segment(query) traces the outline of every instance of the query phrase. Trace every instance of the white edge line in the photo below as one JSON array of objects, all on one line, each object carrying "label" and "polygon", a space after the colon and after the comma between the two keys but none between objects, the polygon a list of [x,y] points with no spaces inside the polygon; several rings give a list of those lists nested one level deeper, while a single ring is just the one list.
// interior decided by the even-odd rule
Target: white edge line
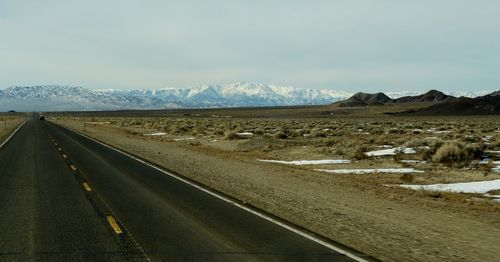
[{"label": "white edge line", "polygon": [[0,143],[0,148],[4,147],[4,146],[18,131],[28,120],[26,120],[18,126],[9,136],[10,137],[7,137],[1,145]]},{"label": "white edge line", "polygon": [[307,233],[295,228],[255,210],[251,209],[215,192],[202,187],[183,178],[171,173],[151,164],[128,153],[117,148],[111,146],[79,132],[70,128],[60,126],[104,146],[122,154],[163,173],[200,190],[211,195],[231,204],[260,217],[266,220],[304,237],[352,259],[359,262],[370,262],[347,251],[333,245],[329,243]]}]

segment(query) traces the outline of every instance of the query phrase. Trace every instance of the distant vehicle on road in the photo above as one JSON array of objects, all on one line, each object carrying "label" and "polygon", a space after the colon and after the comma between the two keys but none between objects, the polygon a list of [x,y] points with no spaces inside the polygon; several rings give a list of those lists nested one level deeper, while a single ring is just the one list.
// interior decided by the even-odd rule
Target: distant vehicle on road
[{"label": "distant vehicle on road", "polygon": [[40,120],[44,121],[45,119],[44,115],[39,115],[39,120]]}]

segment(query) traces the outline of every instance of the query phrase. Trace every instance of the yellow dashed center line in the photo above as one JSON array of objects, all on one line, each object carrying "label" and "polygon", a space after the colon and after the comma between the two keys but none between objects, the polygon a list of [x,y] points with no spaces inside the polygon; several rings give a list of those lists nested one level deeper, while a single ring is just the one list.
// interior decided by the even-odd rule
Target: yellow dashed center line
[{"label": "yellow dashed center line", "polygon": [[[112,228],[116,234],[122,234],[123,232],[113,216],[107,216],[107,220],[109,224]],[[84,182],[83,185],[84,189],[88,192],[90,192],[93,190],[87,182]],[[76,171],[77,169],[75,165],[71,164],[70,167],[71,170]],[[66,154],[62,154],[62,157],[66,159],[67,157],[67,155]],[[58,142],[57,144],[53,138],[52,141],[57,146],[58,146]],[[58,151],[62,151],[62,148],[58,147],[57,149]]]},{"label": "yellow dashed center line", "polygon": [[86,182],[83,183],[83,187],[84,187],[86,191],[91,192],[92,190],[88,183]]},{"label": "yellow dashed center line", "polygon": [[116,234],[121,234],[123,233],[121,229],[114,218],[115,217],[109,216],[107,216],[107,220],[110,225]]}]

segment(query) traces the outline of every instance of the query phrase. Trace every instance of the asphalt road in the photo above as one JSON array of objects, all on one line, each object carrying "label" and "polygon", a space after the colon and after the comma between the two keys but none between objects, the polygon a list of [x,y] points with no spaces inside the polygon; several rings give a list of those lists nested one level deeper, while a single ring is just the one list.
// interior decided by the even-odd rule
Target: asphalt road
[{"label": "asphalt road", "polygon": [[92,140],[49,122],[31,119],[27,122],[0,151],[0,261],[232,261],[354,261],[349,257],[311,239],[288,229],[192,185]]}]

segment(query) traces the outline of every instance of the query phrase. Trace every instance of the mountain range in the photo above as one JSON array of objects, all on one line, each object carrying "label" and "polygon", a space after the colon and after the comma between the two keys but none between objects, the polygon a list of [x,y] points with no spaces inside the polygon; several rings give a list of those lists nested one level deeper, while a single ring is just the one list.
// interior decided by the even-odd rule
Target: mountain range
[{"label": "mountain range", "polygon": [[[349,98],[351,93],[329,89],[312,89],[241,82],[224,85],[204,85],[196,87],[182,88],[143,89],[123,90],[94,90],[82,87],[50,85],[42,86],[14,86],[0,91],[0,111],[14,110],[19,111],[82,111],[105,110],[140,109],[202,108],[237,107],[287,106],[298,105],[325,105],[340,101],[339,105],[350,106],[382,105],[391,102],[430,102],[439,102],[455,97],[433,90],[423,95],[410,91],[369,94],[365,93],[358,93]],[[482,96],[486,92],[470,93],[465,94],[470,97]]]},{"label": "mountain range", "polygon": [[0,110],[33,111],[60,111],[85,110],[149,109],[184,108],[246,107],[302,105],[316,105],[327,104],[344,99],[350,95],[349,93],[327,89],[311,89],[239,82],[226,85],[206,85],[189,88],[139,89],[131,90],[93,90],[81,87],[61,86],[14,86],[0,91]]}]

